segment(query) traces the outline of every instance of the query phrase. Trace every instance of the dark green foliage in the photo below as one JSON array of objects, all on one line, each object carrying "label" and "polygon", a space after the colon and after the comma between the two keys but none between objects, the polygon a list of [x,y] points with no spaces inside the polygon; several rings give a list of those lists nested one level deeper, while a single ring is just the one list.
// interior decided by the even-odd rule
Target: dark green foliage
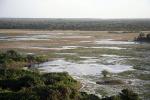
[{"label": "dark green foliage", "polygon": [[[44,79],[44,83],[47,85],[51,85],[61,83],[66,84],[72,86],[72,82],[73,84],[78,82],[72,78],[72,77],[68,75],[69,74],[65,72],[63,73],[48,73],[43,75]],[[60,76],[61,76],[61,77],[60,78]]]},{"label": "dark green foliage", "polygon": [[137,38],[135,38],[135,41],[146,42],[150,42],[150,33],[146,35],[145,34],[141,32]]},{"label": "dark green foliage", "polygon": [[43,55],[36,55],[38,56],[32,55],[24,55],[19,53],[19,52],[12,50],[8,50],[8,51],[0,53],[0,68],[21,68],[27,66],[25,67],[30,67],[34,65],[35,64],[37,64],[47,61],[47,57]]},{"label": "dark green foliage", "polygon": [[[78,90],[79,85],[77,81],[72,78],[72,77],[67,74],[69,73],[55,73],[41,74],[34,72],[22,70],[10,69],[4,69],[0,69],[0,89],[1,87],[0,94],[0,100],[9,100],[11,97],[13,98],[11,100],[51,100],[68,100],[77,98],[79,93]],[[4,70],[5,70],[5,72],[6,76],[2,76],[4,75]],[[11,96],[16,96],[14,97]],[[52,80],[54,81],[51,81]]]},{"label": "dark green foliage", "polygon": [[29,76],[40,77],[39,73],[35,72],[27,71],[27,70],[13,69],[5,69],[7,70],[3,69],[0,69],[0,79],[19,79],[21,77],[28,75]]},{"label": "dark green foliage", "polygon": [[27,75],[29,76],[24,76],[18,79],[19,85],[22,87],[32,87],[40,85],[43,85],[43,80],[42,82],[41,78],[36,76],[37,77],[33,76],[31,76]]},{"label": "dark green foliage", "polygon": [[16,91],[20,90],[21,87],[18,81],[14,79],[7,79],[5,80],[0,80],[0,88],[5,89]]},{"label": "dark green foliage", "polygon": [[26,93],[18,92],[19,93],[10,92],[6,93],[8,92],[4,93],[0,93],[0,100],[39,100],[39,97],[33,93]]},{"label": "dark green foliage", "polygon": [[47,61],[47,57],[43,55],[37,55],[39,56],[35,56],[35,61],[38,63]]},{"label": "dark green foliage", "polygon": [[2,68],[6,68],[15,66],[15,68],[23,66],[24,68],[25,64],[24,66],[25,58],[25,57],[17,52],[13,50],[8,50],[8,51],[0,53],[0,67]]},{"label": "dark green foliage", "polygon": [[45,83],[41,80],[41,76],[37,73],[28,71],[21,70],[7,69],[5,72],[5,76],[4,73],[4,69],[0,69],[0,76],[1,78],[0,83],[0,87],[3,89],[8,89],[13,91],[17,91],[24,87],[31,87],[39,85],[43,85]]},{"label": "dark green foliage", "polygon": [[24,61],[25,59],[24,60],[25,57],[21,55],[21,54],[16,51],[12,50],[9,50],[4,53],[1,53],[0,56],[1,59],[0,62],[3,63],[9,59],[11,59],[15,61]]},{"label": "dark green foliage", "polygon": [[78,95],[78,91],[75,89],[70,88],[67,86],[61,85],[57,85],[59,86],[47,86],[37,87],[32,90],[38,94],[36,95],[39,95],[41,100],[66,100],[75,99]]}]

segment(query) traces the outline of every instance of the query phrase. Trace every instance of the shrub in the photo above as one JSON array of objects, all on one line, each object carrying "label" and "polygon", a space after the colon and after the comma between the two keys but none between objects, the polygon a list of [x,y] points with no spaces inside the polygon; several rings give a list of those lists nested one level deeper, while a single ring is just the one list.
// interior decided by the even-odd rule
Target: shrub
[{"label": "shrub", "polygon": [[23,76],[29,75],[32,76],[36,77],[40,77],[40,74],[39,73],[26,70],[14,69],[0,69],[0,78],[3,79],[17,79]]},{"label": "shrub", "polygon": [[62,83],[62,84],[66,84],[71,86],[75,86],[73,85],[78,83],[76,82],[78,81],[74,80],[71,76],[70,77],[68,73],[64,72],[62,73],[51,73],[43,74],[44,81],[46,85],[50,85]]},{"label": "shrub", "polygon": [[28,76],[24,76],[18,79],[19,83],[20,86],[23,87],[33,87],[39,85],[43,85],[43,84],[42,80],[38,77],[34,77],[32,74],[32,76],[26,75]]},{"label": "shrub", "polygon": [[31,55],[25,55],[21,54],[16,51],[12,50],[8,50],[8,51],[1,53],[0,54],[0,67],[3,68],[21,68],[26,67],[24,66],[30,67],[35,64],[38,63],[38,64],[43,62],[47,61],[47,57],[43,55],[37,55],[39,56]]},{"label": "shrub", "polygon": [[103,70],[102,73],[103,77],[106,78],[109,74],[110,76],[110,72],[106,70]]}]

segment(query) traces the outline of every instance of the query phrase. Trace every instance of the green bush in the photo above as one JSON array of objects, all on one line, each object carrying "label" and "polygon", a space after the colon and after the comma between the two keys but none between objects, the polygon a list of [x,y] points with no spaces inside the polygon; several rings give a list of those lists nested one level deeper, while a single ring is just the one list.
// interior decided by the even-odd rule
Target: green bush
[{"label": "green bush", "polygon": [[28,75],[36,77],[40,77],[40,74],[36,72],[27,71],[27,70],[13,69],[0,69],[0,79],[16,79],[21,77],[24,76]]},{"label": "green bush", "polygon": [[66,84],[72,86],[70,85],[77,84],[77,81],[75,80],[70,76],[69,75],[68,73],[64,72],[62,73],[48,73],[43,75],[44,79],[44,83],[47,85],[59,84],[60,83]]},{"label": "green bush", "polygon": [[18,79],[19,83],[20,86],[23,87],[32,87],[40,85],[43,85],[43,82],[40,77],[29,76],[28,74],[28,76],[24,76]]},{"label": "green bush", "polygon": [[38,56],[32,55],[24,55],[19,53],[19,52],[13,50],[9,50],[5,52],[1,52],[0,55],[0,68],[22,68],[26,66],[29,67],[33,66],[34,64],[38,64],[44,62],[48,60],[46,56],[42,55],[36,55]]},{"label": "green bush", "polygon": [[[0,100],[8,100],[12,97],[10,96],[16,96],[11,98],[14,100],[54,100],[67,100],[74,99],[78,97],[78,90],[77,85],[78,87],[78,82],[68,75],[68,73],[54,73],[40,74],[38,73],[25,70],[7,69],[0,69],[0,89],[1,87],[0,96]],[[4,76],[4,72],[5,74],[7,76]],[[54,81],[51,81],[52,80]]]}]

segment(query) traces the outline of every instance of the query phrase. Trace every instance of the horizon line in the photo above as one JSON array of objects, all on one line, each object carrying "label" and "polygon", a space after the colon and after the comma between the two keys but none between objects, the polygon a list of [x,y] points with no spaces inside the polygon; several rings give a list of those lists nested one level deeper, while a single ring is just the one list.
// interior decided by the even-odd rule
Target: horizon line
[{"label": "horizon line", "polygon": [[54,18],[48,17],[0,17],[0,19],[150,19],[150,18],[81,18],[83,17],[79,18],[74,18],[76,17],[72,18],[74,17],[70,18],[56,17],[57,18],[53,17]]}]

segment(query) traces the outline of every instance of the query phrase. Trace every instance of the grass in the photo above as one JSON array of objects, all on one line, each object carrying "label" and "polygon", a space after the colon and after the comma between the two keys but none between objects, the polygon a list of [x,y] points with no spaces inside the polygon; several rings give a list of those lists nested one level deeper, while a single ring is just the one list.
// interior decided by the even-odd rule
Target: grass
[{"label": "grass", "polygon": [[97,56],[96,57],[101,55],[103,54],[107,54],[110,55],[108,54],[113,55],[126,56],[141,57],[141,55],[137,55],[137,52],[134,51],[130,49],[125,50],[121,50],[109,49],[95,48],[75,48],[77,49],[68,50],[64,50],[61,52],[68,53],[76,53],[81,56],[95,56],[93,57]]},{"label": "grass", "polygon": [[141,74],[137,75],[137,78],[143,80],[150,80],[150,74]]},{"label": "grass", "polygon": [[142,73],[138,71],[126,71],[124,72],[118,74],[118,75],[128,78],[133,78],[143,80],[150,80],[150,74],[148,73]]},{"label": "grass", "polygon": [[135,76],[135,71],[125,71],[118,74],[118,75],[126,77],[128,77],[132,78],[133,76],[134,74]]},{"label": "grass", "polygon": [[136,59],[128,59],[126,63],[132,65],[134,69],[141,70],[143,70],[150,71],[150,66],[149,68],[150,64],[150,63],[148,59],[143,59],[145,58],[141,59],[140,58]]}]

